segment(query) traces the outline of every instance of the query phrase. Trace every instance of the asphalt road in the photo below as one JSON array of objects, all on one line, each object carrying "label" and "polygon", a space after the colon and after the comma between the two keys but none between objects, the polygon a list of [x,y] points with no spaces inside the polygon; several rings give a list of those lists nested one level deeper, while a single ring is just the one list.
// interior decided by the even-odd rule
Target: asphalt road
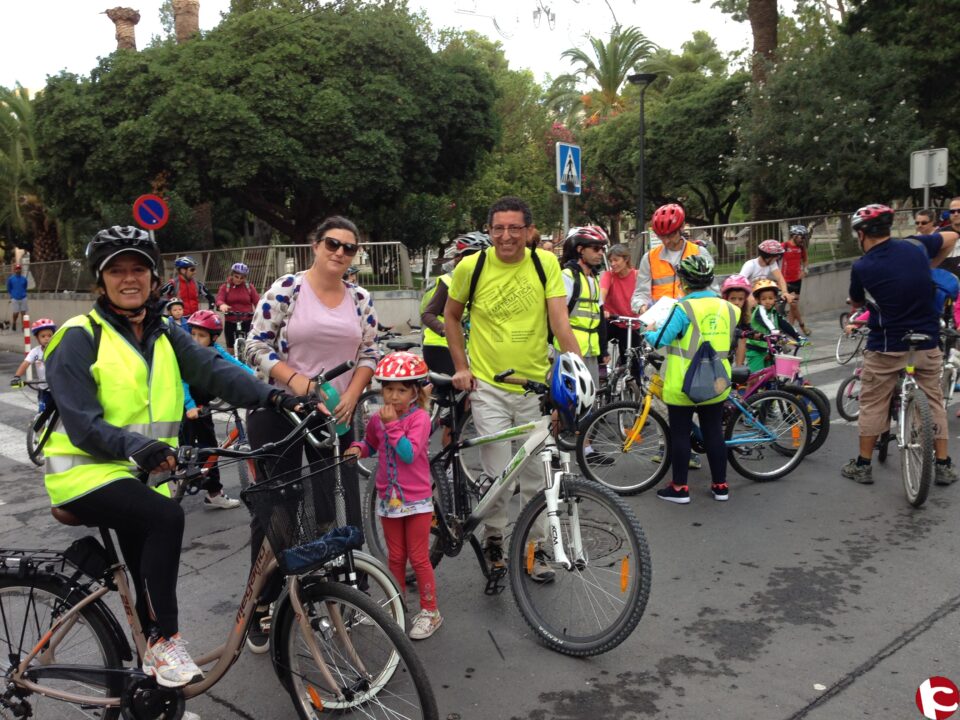
[{"label": "asphalt road", "polygon": [[[670,718],[763,719],[920,718],[914,699],[918,685],[928,676],[943,675],[960,682],[960,562],[960,537],[956,520],[960,487],[934,488],[925,506],[917,511],[907,506],[900,483],[898,454],[893,448],[886,467],[875,466],[875,486],[861,486],[840,478],[839,467],[855,453],[856,428],[835,417],[827,445],[783,480],[762,485],[731,475],[731,498],[726,504],[712,501],[707,470],[690,472],[693,503],[682,507],[658,501],[652,493],[626,499],[640,518],[652,550],[653,580],[647,612],[631,638],[606,656],[584,660],[568,658],[539,646],[520,616],[509,592],[488,598],[472,553],[445,559],[438,568],[438,596],[445,623],[434,637],[419,644],[445,719],[491,718],[542,719]],[[230,625],[249,564],[246,510],[204,511],[198,497],[185,501],[188,515],[179,587],[182,629],[194,654],[221,642]],[[82,532],[60,526],[50,518],[40,470],[26,463],[22,433],[31,415],[31,399],[21,391],[3,389],[0,402],[0,546],[62,548]],[[265,656],[244,655],[212,693],[189,704],[204,720],[243,718],[278,720],[294,716]],[[812,362],[811,378],[831,395],[848,371],[826,362]],[[0,357],[0,377],[9,376],[20,358],[9,352]],[[835,326],[825,318],[814,327],[815,339],[835,337]],[[228,492],[239,493],[235,476],[225,478]],[[951,438],[956,438],[960,421],[951,414]]]}]

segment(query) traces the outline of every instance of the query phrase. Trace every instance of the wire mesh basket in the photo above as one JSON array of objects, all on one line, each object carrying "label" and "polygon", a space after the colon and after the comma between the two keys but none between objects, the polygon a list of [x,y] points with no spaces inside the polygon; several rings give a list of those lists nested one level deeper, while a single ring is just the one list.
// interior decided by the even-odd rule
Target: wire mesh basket
[{"label": "wire mesh basket", "polygon": [[288,570],[285,563],[286,551],[302,547],[322,537],[334,526],[344,524],[343,497],[337,474],[338,461],[319,467],[309,465],[270,477],[263,481],[253,484],[241,493],[241,498],[263,530],[284,572]]}]

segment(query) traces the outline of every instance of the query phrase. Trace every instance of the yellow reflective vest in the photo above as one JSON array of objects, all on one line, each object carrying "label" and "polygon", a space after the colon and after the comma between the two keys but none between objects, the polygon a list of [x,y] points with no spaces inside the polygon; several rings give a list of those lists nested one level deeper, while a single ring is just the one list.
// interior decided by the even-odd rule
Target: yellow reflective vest
[{"label": "yellow reflective vest", "polygon": [[[77,316],[64,323],[51,340],[45,352],[46,359],[55,353],[64,333],[70,328],[81,327],[94,336],[91,320],[101,326],[102,332],[96,358],[90,370],[97,385],[97,397],[103,409],[106,423],[176,447],[180,422],[183,414],[184,392],[178,363],[172,346],[165,333],[158,337],[153,348],[152,363],[149,367],[144,357],[94,309],[89,316]],[[45,462],[45,484],[53,506],[60,506],[116,480],[134,475],[137,471],[132,461],[125,459],[93,457],[73,444],[58,419],[44,448]],[[165,483],[157,488],[160,493],[169,496],[169,489]]]},{"label": "yellow reflective vest", "polygon": [[[441,282],[449,289],[452,278],[452,276],[448,273],[438,277],[436,282],[424,295],[421,301],[420,308],[421,316],[429,304],[436,292]],[[425,324],[423,324],[423,346],[429,346],[448,347],[447,339],[434,331]],[[437,318],[441,324],[444,323],[444,317],[438,314]]]},{"label": "yellow reflective vest", "polygon": [[[601,316],[599,290],[599,279],[595,277],[589,278],[581,272],[579,295],[569,314],[570,325],[578,342],[581,353],[584,357],[597,357],[600,353],[600,328]],[[561,271],[566,277],[574,279],[573,268],[566,267]],[[559,342],[554,340],[555,348],[560,349]]]},{"label": "yellow reflective vest", "polygon": [[[682,391],[685,376],[693,358],[703,342],[709,341],[729,373],[730,367],[728,356],[733,343],[737,309],[730,303],[718,297],[687,298],[677,303],[691,321],[683,334],[665,347],[666,357],[664,373],[663,401],[669,405],[690,406],[694,404]],[[715,398],[700,404],[714,404],[724,401],[729,394],[729,387]]]}]

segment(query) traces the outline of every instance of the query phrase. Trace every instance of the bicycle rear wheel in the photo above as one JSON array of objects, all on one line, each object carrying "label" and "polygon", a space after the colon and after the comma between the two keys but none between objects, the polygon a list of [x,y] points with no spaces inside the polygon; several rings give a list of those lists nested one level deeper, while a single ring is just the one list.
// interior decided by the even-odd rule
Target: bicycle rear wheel
[{"label": "bicycle rear wheel", "polygon": [[302,720],[316,720],[322,711],[367,718],[411,718],[433,720],[439,717],[436,702],[426,671],[403,630],[374,602],[361,592],[345,585],[328,582],[307,582],[300,585],[299,594],[321,657],[323,668],[319,668],[292,610],[282,613],[282,625],[277,629],[278,653],[276,669]]},{"label": "bicycle rear wheel", "polygon": [[727,422],[725,435],[728,446],[728,461],[735,471],[744,477],[759,482],[777,480],[795,469],[805,455],[810,435],[810,421],[807,412],[794,395],[780,390],[769,390],[752,396],[745,403],[749,414],[737,409]]},{"label": "bicycle rear wheel", "polygon": [[830,427],[830,404],[823,392],[812,386],[788,386],[783,388],[798,397],[806,410],[810,418],[810,437],[806,454],[811,454],[821,448],[829,435]]},{"label": "bicycle rear wheel", "polygon": [[[31,580],[0,576],[0,676],[5,678],[11,673],[13,665],[18,664],[38,645],[55,620],[82,598],[65,582],[53,577],[37,577]],[[80,666],[114,669],[123,668],[121,651],[99,612],[89,605],[81,611],[53,648],[49,648],[30,666],[40,668],[45,665]],[[52,691],[106,698],[117,697],[122,693],[122,678],[84,674],[71,678],[64,672],[58,679],[40,677],[36,683]],[[120,708],[86,707],[39,695],[29,695],[26,699],[32,709],[34,717],[49,720],[84,718],[103,720],[115,720],[120,717]]]},{"label": "bicycle rear wheel", "polygon": [[[363,439],[369,419],[377,414],[383,406],[382,396],[379,390],[366,390],[359,398],[354,410],[352,424],[355,439],[359,441]],[[372,458],[358,460],[358,468],[363,477],[370,477],[376,465],[376,459]]]},{"label": "bicycle rear wheel", "polygon": [[861,383],[859,373],[851,376],[842,382],[837,391],[836,400],[836,407],[841,417],[850,422],[856,422],[859,416],[859,397],[861,390]]},{"label": "bicycle rear wheel", "polygon": [[577,463],[584,476],[609,488],[621,495],[633,495],[655,487],[662,479],[669,468],[671,440],[667,423],[659,413],[651,407],[643,425],[638,427],[641,413],[641,404],[633,402],[619,402],[593,412],[584,419],[577,441]]},{"label": "bicycle rear wheel", "polygon": [[[560,540],[572,567],[568,569],[553,560],[553,549],[544,539],[547,533],[547,510],[545,492],[541,491],[523,508],[515,526],[510,545],[509,579],[514,596],[524,620],[546,646],[563,654],[584,657],[604,653],[619,645],[631,634],[643,615],[649,594],[651,578],[650,556],[644,533],[631,509],[606,488],[580,479],[563,479],[560,486],[559,515],[561,528]],[[541,559],[555,572],[553,579],[545,583],[535,581],[531,573],[535,559]]]},{"label": "bicycle rear wheel", "polygon": [[904,443],[900,453],[902,478],[907,499],[913,507],[920,507],[927,498],[934,473],[935,456],[932,417],[928,399],[924,393],[915,388],[905,400],[904,419],[904,427],[900,429]]},{"label": "bicycle rear wheel", "polygon": [[853,332],[849,334],[841,333],[838,339],[835,354],[837,362],[841,365],[848,363],[859,351],[864,338],[862,334],[858,332]]},{"label": "bicycle rear wheel", "polygon": [[51,414],[49,410],[45,409],[35,415],[28,426],[26,437],[26,447],[29,458],[35,465],[43,467],[44,463],[44,459],[43,448],[49,435],[49,429],[48,425]]}]

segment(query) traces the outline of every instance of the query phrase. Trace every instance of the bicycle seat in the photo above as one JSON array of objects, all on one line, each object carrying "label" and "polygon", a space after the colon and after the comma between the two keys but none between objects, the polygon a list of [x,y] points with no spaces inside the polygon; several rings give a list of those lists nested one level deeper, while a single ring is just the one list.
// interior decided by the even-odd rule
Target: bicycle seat
[{"label": "bicycle seat", "polygon": [[960,338],[960,332],[952,328],[945,328],[941,330],[941,335],[946,339],[955,339]]},{"label": "bicycle seat", "polygon": [[51,507],[51,513],[54,519],[60,523],[69,526],[81,526],[86,525],[72,513],[60,507]]},{"label": "bicycle seat", "polygon": [[407,351],[411,349],[419,347],[419,342],[399,341],[388,341],[385,346],[391,350],[400,351]]},{"label": "bicycle seat", "polygon": [[746,383],[751,373],[749,366],[733,366],[731,369],[731,382],[735,385],[741,385]]},{"label": "bicycle seat", "polygon": [[448,389],[453,387],[453,381],[451,376],[444,374],[432,372],[429,372],[428,379],[432,386],[437,389]]},{"label": "bicycle seat", "polygon": [[911,345],[915,345],[932,342],[931,336],[920,333],[908,333],[902,337],[902,341]]}]

